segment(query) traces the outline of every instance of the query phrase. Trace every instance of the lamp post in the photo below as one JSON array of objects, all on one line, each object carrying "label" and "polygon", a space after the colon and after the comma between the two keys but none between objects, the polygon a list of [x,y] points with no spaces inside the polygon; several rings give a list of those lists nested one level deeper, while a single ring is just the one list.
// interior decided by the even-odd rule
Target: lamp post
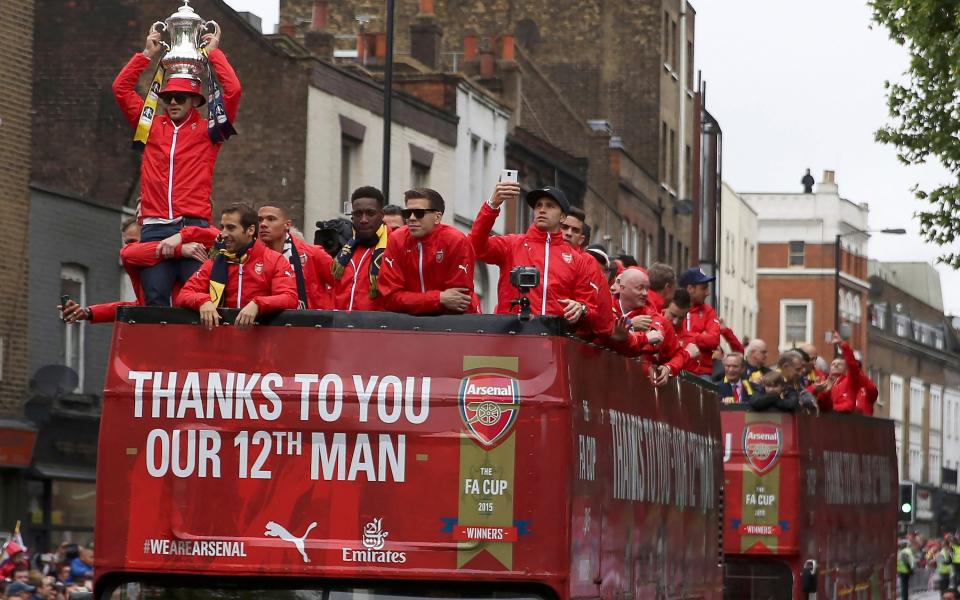
[{"label": "lamp post", "polygon": [[393,81],[394,31],[394,0],[386,0],[386,46],[383,99],[383,135],[382,158],[382,192],[388,204],[390,203],[390,163],[392,112]]},{"label": "lamp post", "polygon": [[834,331],[839,331],[840,327],[840,264],[842,251],[841,250],[841,239],[849,235],[860,234],[881,233],[895,235],[902,235],[906,234],[906,230],[902,228],[889,228],[877,230],[862,230],[856,229],[846,233],[836,235],[835,242],[834,279],[835,286],[834,301]]}]

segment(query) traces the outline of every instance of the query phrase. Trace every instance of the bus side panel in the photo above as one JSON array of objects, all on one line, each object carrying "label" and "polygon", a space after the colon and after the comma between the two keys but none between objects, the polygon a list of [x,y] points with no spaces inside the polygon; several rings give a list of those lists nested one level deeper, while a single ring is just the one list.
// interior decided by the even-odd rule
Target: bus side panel
[{"label": "bus side panel", "polygon": [[689,381],[672,380],[666,387],[654,390],[639,363],[590,346],[571,346],[570,374],[574,457],[580,456],[573,471],[571,579],[571,597],[636,598],[721,598],[723,577],[718,565],[720,553],[718,545],[719,489],[722,473],[718,406],[715,393]]},{"label": "bus side panel", "polygon": [[[725,502],[723,538],[725,555],[730,563],[727,569],[727,586],[732,589],[750,589],[755,594],[784,593],[784,589],[799,591],[799,580],[796,559],[803,526],[799,509],[799,493],[798,444],[795,415],[776,412],[752,412],[736,409],[726,409],[721,412],[725,451],[724,456]],[[739,580],[745,578],[757,578],[749,587]]]},{"label": "bus side panel", "polygon": [[893,425],[890,421],[851,415],[826,414],[819,417],[798,418],[798,435],[808,452],[803,454],[807,483],[803,497],[805,511],[809,516],[801,560],[817,559],[821,592],[827,596],[855,597],[859,594],[872,598],[893,599],[895,592],[895,566],[897,519],[898,479]]},{"label": "bus side panel", "polygon": [[564,595],[569,564],[567,508],[557,499],[569,497],[568,479],[556,476],[557,467],[569,463],[569,424],[560,348],[563,338],[269,327],[241,330],[223,326],[209,333],[196,326],[117,323],[104,399],[99,448],[96,541],[98,578],[113,571],[203,574],[413,579],[540,581]]}]

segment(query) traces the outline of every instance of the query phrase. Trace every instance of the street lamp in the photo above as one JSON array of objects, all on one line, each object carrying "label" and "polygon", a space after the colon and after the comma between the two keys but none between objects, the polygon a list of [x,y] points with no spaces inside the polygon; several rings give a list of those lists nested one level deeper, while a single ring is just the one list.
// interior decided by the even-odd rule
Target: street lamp
[{"label": "street lamp", "polygon": [[840,327],[840,272],[841,250],[841,239],[849,235],[862,234],[879,233],[895,235],[902,235],[906,234],[906,230],[902,228],[888,228],[877,230],[862,230],[856,229],[846,233],[836,235],[835,242],[835,253],[834,268],[835,290],[834,299],[835,303],[834,312],[834,331],[839,331]]}]

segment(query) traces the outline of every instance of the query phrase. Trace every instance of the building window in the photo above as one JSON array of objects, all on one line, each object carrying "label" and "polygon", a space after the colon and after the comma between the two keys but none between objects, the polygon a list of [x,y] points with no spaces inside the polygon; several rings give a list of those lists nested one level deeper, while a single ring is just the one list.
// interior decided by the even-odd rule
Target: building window
[{"label": "building window", "polygon": [[909,407],[910,421],[911,426],[920,426],[922,422],[924,403],[924,385],[922,380],[912,378],[910,382],[910,405]]},{"label": "building window", "polygon": [[[902,378],[895,375],[890,375],[890,391],[889,412],[890,418],[899,422],[904,420],[904,406],[903,399],[904,383]],[[896,429],[899,431],[899,424]]]},{"label": "building window", "polygon": [[671,158],[670,185],[673,191],[678,190],[678,176],[679,160],[677,160],[677,136],[675,131],[672,128],[669,133],[670,143],[669,150]]},{"label": "building window", "polygon": [[894,315],[896,335],[900,337],[908,337],[910,328],[909,325],[909,319],[907,316],[899,314]]},{"label": "building window", "polygon": [[802,241],[789,241],[789,247],[788,266],[793,267],[800,267],[804,266],[805,258],[805,243]]},{"label": "building window", "polygon": [[662,122],[661,127],[660,163],[661,183],[666,184],[668,183],[669,165],[670,158],[668,152],[668,130],[666,122]]},{"label": "building window", "polygon": [[909,460],[908,471],[910,480],[917,482],[922,482],[922,449],[920,441],[920,433],[919,428],[915,429],[911,428],[910,434],[909,451]]},{"label": "building window", "polygon": [[929,429],[939,431],[942,429],[941,413],[942,397],[942,388],[939,386],[931,385],[929,389],[929,401],[930,405],[929,412]]},{"label": "building window", "polygon": [[885,303],[879,303],[871,305],[870,317],[872,326],[881,330],[885,330],[885,323],[886,319],[887,307]]},{"label": "building window", "polygon": [[935,331],[933,335],[934,335],[934,347],[938,350],[944,350],[945,344],[944,338],[944,334],[940,331]]},{"label": "building window", "polygon": [[812,341],[812,319],[813,301],[808,299],[785,299],[780,301],[780,349],[784,350]]},{"label": "building window", "polygon": [[421,188],[428,187],[430,168],[415,162],[411,162],[411,188]]},{"label": "building window", "polygon": [[344,213],[350,212],[346,208],[355,185],[355,173],[358,163],[359,145],[348,137],[342,137],[341,150],[340,185],[341,200],[341,204],[344,208]]},{"label": "building window", "polygon": [[[83,321],[70,325],[62,324],[63,337],[62,342],[63,353],[62,357],[63,363],[78,374],[78,386],[75,391],[79,392],[83,389],[84,369],[84,338],[87,321]],[[60,287],[60,296],[66,296],[85,307],[86,304],[86,270],[78,265],[65,264],[61,266]]]}]

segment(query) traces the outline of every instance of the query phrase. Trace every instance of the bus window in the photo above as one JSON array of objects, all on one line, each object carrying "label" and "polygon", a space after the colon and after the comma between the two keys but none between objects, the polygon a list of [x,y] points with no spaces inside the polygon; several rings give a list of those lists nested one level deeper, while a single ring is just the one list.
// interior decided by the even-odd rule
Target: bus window
[{"label": "bus window", "polygon": [[182,585],[153,582],[131,582],[120,584],[103,597],[116,600],[260,600],[267,597],[276,600],[504,600],[547,600],[536,594],[491,590],[487,593],[472,590],[440,587],[434,584],[424,584],[422,588],[404,587],[324,587],[321,582],[314,583],[292,582],[277,580],[266,583],[262,579],[249,581],[218,579]]},{"label": "bus window", "polygon": [[781,562],[773,562],[729,560],[725,563],[724,593],[725,600],[792,600],[793,578],[791,570],[788,564]]}]

